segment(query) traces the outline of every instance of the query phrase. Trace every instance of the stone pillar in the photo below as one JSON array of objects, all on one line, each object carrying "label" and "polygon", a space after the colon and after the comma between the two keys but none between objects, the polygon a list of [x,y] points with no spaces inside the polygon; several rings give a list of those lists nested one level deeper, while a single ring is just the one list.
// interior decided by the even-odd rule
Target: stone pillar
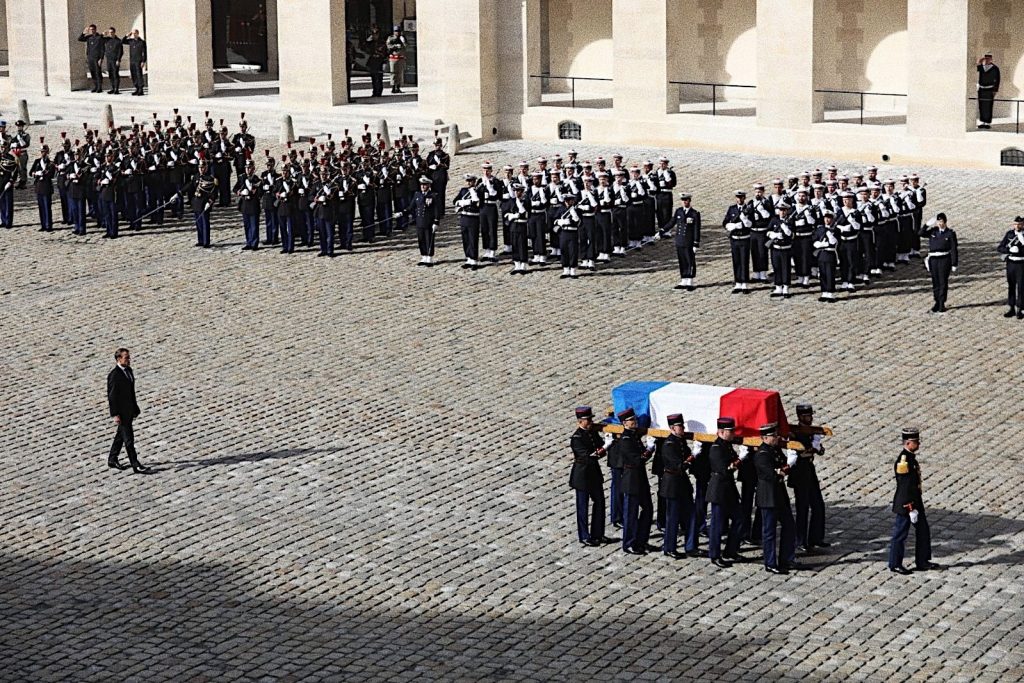
[{"label": "stone pillar", "polygon": [[278,26],[278,19],[277,12],[278,0],[266,0],[266,9],[267,62],[267,74],[272,78],[277,78],[279,74]]},{"label": "stone pillar", "polygon": [[[14,92],[29,95],[42,95],[46,93],[47,87],[46,63],[44,59],[44,41],[40,31],[43,20],[40,4],[8,0],[9,10],[7,16],[7,30],[9,38],[9,70]],[[62,35],[58,32],[57,39]]]},{"label": "stone pillar", "polygon": [[10,71],[14,92],[27,95],[62,94],[74,89],[87,88],[87,70],[84,44],[77,42],[85,22],[83,4],[74,0],[46,0],[41,2],[9,1],[7,10]]},{"label": "stone pillar", "polygon": [[541,0],[522,0],[521,9],[523,72],[523,91],[525,106],[540,106],[542,102],[542,80],[538,78],[531,78],[530,75],[541,75]]},{"label": "stone pillar", "polygon": [[[671,110],[669,102],[668,67],[669,61],[667,0],[631,0],[627,2],[613,2],[613,99],[613,109],[635,116],[656,116],[665,114]],[[678,101],[674,107],[678,111]]]},{"label": "stone pillar", "polygon": [[172,2],[150,2],[146,4],[146,24],[149,31],[147,38],[149,91],[154,98],[171,101],[212,95],[214,90],[211,4],[210,0],[176,0]]},{"label": "stone pillar", "polygon": [[503,0],[434,0],[417,5],[417,36],[420,79],[419,84],[419,104],[421,112],[449,123],[456,123],[473,137],[490,137],[498,114],[498,92],[499,56],[494,48],[498,39],[498,2]]},{"label": "stone pillar", "polygon": [[299,108],[310,107],[327,108],[347,103],[345,0],[288,0],[278,3],[277,19],[280,91],[281,106],[285,108]]},{"label": "stone pillar", "polygon": [[809,128],[816,117],[816,100],[814,90],[814,53],[815,49],[814,0],[757,0],[756,18],[757,24],[757,122],[759,126],[802,129]]},{"label": "stone pillar", "polygon": [[927,55],[927,68],[915,69],[909,80],[907,110],[907,132],[913,136],[951,138],[964,137],[968,123],[973,124],[976,111],[976,102],[967,102],[967,96],[976,96],[974,64],[969,53],[969,0],[911,0],[908,4],[908,42],[915,55]]}]

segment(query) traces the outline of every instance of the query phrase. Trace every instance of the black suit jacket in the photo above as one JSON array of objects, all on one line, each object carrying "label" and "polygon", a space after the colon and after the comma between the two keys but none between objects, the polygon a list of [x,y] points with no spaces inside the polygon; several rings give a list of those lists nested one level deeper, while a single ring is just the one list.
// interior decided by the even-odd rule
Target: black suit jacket
[{"label": "black suit jacket", "polygon": [[124,370],[116,365],[108,374],[107,381],[107,393],[110,415],[119,417],[124,420],[130,420],[138,416],[141,412],[136,399],[133,371],[129,368]]}]

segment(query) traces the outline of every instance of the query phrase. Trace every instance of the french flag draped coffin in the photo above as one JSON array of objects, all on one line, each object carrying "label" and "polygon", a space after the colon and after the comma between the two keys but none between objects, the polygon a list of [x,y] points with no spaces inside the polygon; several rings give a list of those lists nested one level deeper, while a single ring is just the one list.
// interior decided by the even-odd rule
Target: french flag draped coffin
[{"label": "french flag draped coffin", "polygon": [[668,429],[667,416],[680,412],[685,418],[687,431],[698,433],[714,433],[719,416],[733,417],[737,424],[736,435],[740,437],[758,437],[761,425],[772,422],[778,422],[781,435],[788,436],[789,429],[780,395],[777,391],[671,382],[638,381],[621,384],[611,391],[615,413],[632,407],[638,416],[641,427]]}]

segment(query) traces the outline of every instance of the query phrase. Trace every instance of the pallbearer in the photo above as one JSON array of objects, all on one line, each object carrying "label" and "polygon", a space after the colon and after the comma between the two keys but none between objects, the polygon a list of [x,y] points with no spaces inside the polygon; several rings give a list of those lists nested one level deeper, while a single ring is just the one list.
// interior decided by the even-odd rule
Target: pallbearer
[{"label": "pallbearer", "polygon": [[606,450],[613,440],[612,434],[605,434],[602,441],[593,427],[593,411],[588,405],[575,408],[577,427],[570,440],[573,459],[569,485],[575,492],[577,528],[579,543],[589,547],[599,546],[605,539],[604,532],[604,516],[605,508],[602,470],[598,459],[606,455]]},{"label": "pallbearer", "polygon": [[686,534],[689,530],[689,524],[693,511],[693,488],[689,478],[689,467],[695,460],[685,439],[685,421],[682,414],[671,414],[667,419],[671,434],[663,443],[661,448],[662,472],[659,488],[659,497],[665,501],[666,509],[662,552],[676,560],[686,556],[677,552],[678,533],[681,524],[685,525]]}]

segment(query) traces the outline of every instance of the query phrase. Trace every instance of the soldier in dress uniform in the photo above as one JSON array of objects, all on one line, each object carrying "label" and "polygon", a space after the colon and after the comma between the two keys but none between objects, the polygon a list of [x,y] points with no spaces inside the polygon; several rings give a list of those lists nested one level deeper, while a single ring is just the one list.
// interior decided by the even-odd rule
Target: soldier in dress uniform
[{"label": "soldier in dress uniform", "polygon": [[439,203],[437,216],[439,221],[445,214],[444,205],[449,178],[450,156],[443,150],[444,144],[441,138],[435,136],[434,148],[427,156],[426,162],[432,183],[432,190],[437,196]]},{"label": "soldier in dress uniform", "polygon": [[622,548],[627,554],[642,555],[647,553],[654,508],[645,464],[655,451],[653,437],[646,437],[643,445],[637,431],[638,421],[633,408],[628,408],[617,415],[624,428],[623,433],[613,446],[622,468],[623,522]]},{"label": "soldier in dress uniform", "polygon": [[40,138],[41,145],[39,157],[33,163],[30,172],[37,201],[40,223],[40,232],[52,232],[53,228],[52,203],[53,183],[56,169],[49,156],[49,147],[44,144],[44,139]]},{"label": "soldier in dress uniform", "polygon": [[821,293],[818,301],[827,302],[835,302],[836,272],[838,265],[838,248],[839,240],[834,224],[834,215],[831,209],[826,208],[821,211],[822,223],[816,227],[813,239],[814,254],[817,260],[819,275],[819,282]]},{"label": "soldier in dress uniform", "polygon": [[794,239],[794,233],[792,225],[793,220],[789,215],[788,204],[781,204],[776,215],[772,219],[765,234],[768,239],[766,243],[770,250],[774,281],[774,288],[770,296],[789,298],[790,294],[789,288],[791,281],[791,251]]},{"label": "soldier in dress uniform", "polygon": [[[775,213],[775,205],[770,197],[765,195],[765,186],[761,183],[753,184],[754,196],[750,201],[752,212],[753,224],[751,228],[750,247],[751,252],[752,278],[755,282],[766,282],[770,256],[767,244],[768,239],[766,233]],[[781,179],[777,185],[781,188]]]},{"label": "soldier in dress uniform", "polygon": [[1000,86],[1000,70],[993,62],[993,54],[985,53],[978,61],[977,67],[978,77],[977,89],[978,93],[979,120],[978,129],[990,129],[993,115],[993,103]]},{"label": "soldier in dress uniform", "polygon": [[677,177],[675,171],[669,166],[670,160],[664,156],[658,158],[659,166],[655,174],[657,188],[656,199],[657,227],[664,237],[668,235],[668,225],[673,216],[672,203],[673,191],[677,184]]},{"label": "soldier in dress uniform", "polygon": [[[779,440],[778,423],[769,423],[760,428],[762,443],[752,457],[757,475],[757,505],[762,515],[762,531],[761,535],[764,552],[765,571],[774,574],[786,574],[791,569],[799,568],[795,561],[795,529],[788,495],[784,481],[791,464],[778,446]],[[781,525],[781,536],[779,548],[776,553],[776,524]]]},{"label": "soldier in dress uniform", "polygon": [[513,182],[509,185],[513,194],[512,198],[506,203],[504,217],[506,222],[509,226],[511,252],[513,260],[513,268],[509,273],[513,275],[525,275],[528,271],[528,222],[530,215],[530,201],[525,193],[526,187],[518,182]]},{"label": "soldier in dress uniform", "polygon": [[693,281],[696,273],[696,255],[700,245],[701,214],[691,206],[692,195],[684,192],[679,195],[681,206],[677,208],[669,222],[664,226],[663,230],[668,231],[675,230],[674,238],[681,279],[674,289],[685,289],[689,291],[694,291]]},{"label": "soldier in dress uniform", "polygon": [[231,139],[231,146],[233,163],[237,179],[246,173],[246,166],[255,151],[255,137],[248,132],[248,124],[244,112],[240,114],[239,131]]},{"label": "soldier in dress uniform", "polygon": [[589,406],[581,406],[574,409],[578,427],[570,439],[570,446],[573,456],[569,485],[575,492],[576,514],[578,539],[581,544],[588,547],[596,547],[605,542],[604,523],[605,503],[604,498],[603,477],[599,459],[605,456],[613,438],[611,434],[604,434],[603,439],[598,437],[593,425],[593,412]]},{"label": "soldier in dress uniform", "polygon": [[442,201],[437,193],[432,190],[434,180],[425,176],[420,179],[420,190],[414,196],[412,202],[412,214],[415,222],[419,249],[421,256],[418,265],[430,267],[434,266],[434,241],[437,228],[441,219],[441,210],[440,205]]},{"label": "soldier in dress uniform", "polygon": [[479,266],[480,213],[483,202],[481,189],[478,185],[477,177],[467,173],[464,177],[465,186],[460,189],[453,202],[458,215],[464,253],[466,260],[461,268],[477,270]]},{"label": "soldier in dress uniform", "polygon": [[99,219],[105,230],[104,238],[113,239],[118,238],[118,215],[116,203],[121,184],[120,169],[114,158],[113,151],[107,150],[105,157],[105,163],[97,169],[95,177],[95,185],[97,192]]},{"label": "soldier in dress uniform", "polygon": [[930,530],[923,503],[921,470],[917,458],[920,442],[919,430],[915,428],[903,428],[902,433],[903,448],[894,465],[896,488],[892,508],[896,516],[893,527],[888,559],[888,567],[891,572],[905,575],[910,574],[911,570],[903,566],[906,539],[913,524],[915,530],[915,558],[917,571],[940,569],[939,565],[932,562]]},{"label": "soldier in dress uniform", "polygon": [[18,120],[15,125],[17,129],[13,136],[11,136],[10,147],[11,152],[15,157],[17,161],[20,174],[17,189],[25,189],[28,176],[28,152],[31,142],[31,138],[29,134],[26,130],[26,122],[22,120]]},{"label": "soldier in dress uniform", "polygon": [[838,233],[839,245],[840,288],[851,292],[855,291],[854,282],[860,269],[860,231],[863,218],[855,205],[855,194],[850,191],[846,191],[841,194],[843,205],[836,214],[835,225]]},{"label": "soldier in dress uniform", "polygon": [[[69,207],[69,217],[73,223],[73,234],[80,235],[86,235],[86,224],[87,212],[86,205],[87,187],[91,185],[91,170],[86,158],[86,151],[84,147],[78,147],[74,159],[68,166],[66,170],[66,177],[68,185]],[[3,206],[3,195],[0,195],[0,216],[2,216]],[[0,174],[2,174],[2,160],[0,160]]]},{"label": "soldier in dress uniform", "polygon": [[482,164],[482,176],[480,180],[480,188],[482,203],[480,210],[480,229],[483,250],[482,261],[497,262],[498,233],[500,205],[506,197],[507,190],[503,181],[493,176],[493,165],[488,160]]},{"label": "soldier in dress uniform", "polygon": [[928,237],[928,254],[925,260],[925,265],[931,275],[934,303],[931,312],[936,313],[943,313],[947,310],[945,304],[947,299],[949,275],[957,273],[958,267],[958,246],[956,232],[947,226],[947,221],[945,213],[939,213],[935,218],[928,221],[922,229],[921,238]]},{"label": "soldier in dress uniform", "polygon": [[258,250],[259,244],[259,217],[261,210],[261,179],[256,175],[254,163],[251,158],[246,161],[244,173],[239,176],[233,189],[234,194],[239,197],[238,210],[242,217],[245,239],[245,244],[241,250]]},{"label": "soldier in dress uniform", "polygon": [[633,166],[630,170],[630,179],[628,183],[628,192],[629,200],[626,211],[628,242],[627,248],[632,249],[641,247],[646,231],[646,201],[650,190],[641,175],[640,167]]},{"label": "soldier in dress uniform", "polygon": [[579,232],[582,222],[582,217],[576,207],[576,195],[567,192],[563,197],[564,206],[560,214],[553,222],[553,229],[559,233],[559,253],[562,269],[561,279],[577,279],[577,273],[579,250]]},{"label": "soldier in dress uniform", "polygon": [[[824,454],[821,435],[795,432],[790,437],[802,445],[802,449],[797,452],[796,462],[791,466],[788,477],[788,486],[794,490],[796,533],[796,543],[808,552],[816,547],[826,548],[832,545],[825,540],[825,506],[814,462],[815,456]],[[813,407],[809,404],[800,404],[796,406],[799,426],[810,427],[813,423]]]},{"label": "soldier in dress uniform", "polygon": [[334,258],[334,228],[336,220],[338,197],[338,192],[329,167],[323,164],[320,169],[320,176],[312,183],[310,193],[307,197],[312,205],[313,217],[317,232],[319,245],[318,257]]},{"label": "soldier in dress uniform", "polygon": [[708,555],[714,565],[726,569],[732,565],[723,559],[721,539],[727,528],[728,535],[724,556],[737,557],[741,539],[740,530],[739,495],[736,488],[735,473],[740,463],[740,459],[733,447],[732,441],[735,429],[735,418],[724,416],[717,419],[717,438],[708,450],[708,459],[710,470],[710,477],[707,489],[707,500],[711,505],[712,510],[709,531],[709,544]]},{"label": "soldier in dress uniform", "polygon": [[279,239],[279,225],[276,207],[276,199],[274,191],[279,176],[275,168],[275,159],[270,156],[270,150],[265,150],[266,158],[266,169],[260,176],[260,186],[266,231],[266,244],[277,244]]},{"label": "soldier in dress uniform", "polygon": [[281,174],[276,180],[272,189],[276,214],[281,237],[281,253],[290,254],[294,252],[294,230],[295,220],[298,215],[298,181],[293,177],[292,168],[285,156],[282,160]]},{"label": "soldier in dress uniform", "polygon": [[1006,264],[1006,273],[1008,285],[1008,304],[1009,308],[1003,317],[1010,318],[1024,319],[1024,217],[1017,216],[997,247],[997,252],[1001,254]]},{"label": "soldier in dress uniform", "polygon": [[597,253],[596,249],[597,229],[596,215],[598,210],[598,197],[592,176],[584,176],[577,207],[581,218],[581,222],[579,234],[579,247],[581,258],[580,264],[583,269],[596,270],[595,259]]},{"label": "soldier in dress uniform", "polygon": [[203,248],[209,248],[211,235],[210,220],[213,205],[216,198],[218,181],[210,171],[209,164],[204,157],[199,163],[198,174],[195,179],[191,204],[197,233],[197,242],[195,246]]},{"label": "soldier in dress uniform", "polygon": [[550,200],[549,190],[544,184],[544,176],[542,171],[536,170],[530,174],[531,183],[527,196],[530,206],[530,215],[528,221],[528,225],[533,255],[530,263],[546,264],[546,243],[548,228],[547,224],[548,216],[547,210]]},{"label": "soldier in dress uniform", "polygon": [[795,194],[795,200],[791,214],[791,225],[793,233],[793,245],[791,250],[798,286],[807,287],[810,283],[810,277],[814,275],[815,265],[813,258],[813,237],[818,221],[817,212],[813,204],[809,203],[807,190],[798,190]]},{"label": "soldier in dress uniform", "polygon": [[9,229],[13,227],[14,211],[13,197],[15,186],[18,182],[20,173],[16,158],[6,150],[0,150],[0,227]]},{"label": "soldier in dress uniform", "polygon": [[662,444],[660,449],[662,470],[659,486],[659,498],[665,502],[665,516],[662,552],[676,560],[686,556],[677,552],[678,533],[681,524],[685,525],[685,533],[689,534],[690,520],[693,514],[693,488],[689,478],[688,471],[694,460],[691,450],[685,439],[685,420],[681,414],[673,414],[666,417],[671,434]]},{"label": "soldier in dress uniform", "polygon": [[748,287],[750,259],[750,236],[753,223],[749,209],[745,202],[746,192],[738,189],[734,194],[736,200],[734,204],[729,207],[721,225],[729,234],[734,278],[734,286],[732,293],[740,293],[749,291]]}]

